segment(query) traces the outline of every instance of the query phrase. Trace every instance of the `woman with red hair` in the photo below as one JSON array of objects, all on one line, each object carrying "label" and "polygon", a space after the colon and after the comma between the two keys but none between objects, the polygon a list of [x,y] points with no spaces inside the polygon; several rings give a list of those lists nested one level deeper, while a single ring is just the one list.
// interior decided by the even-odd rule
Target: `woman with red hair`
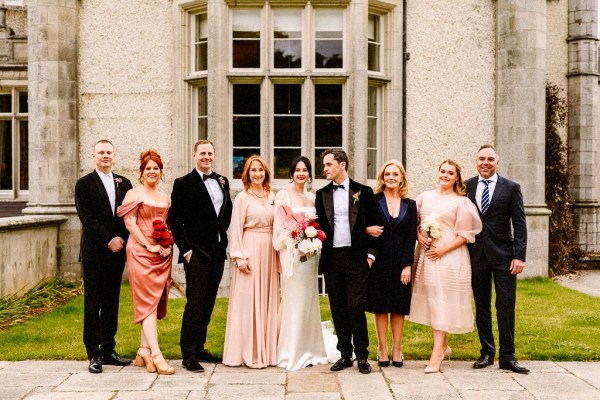
[{"label": "woman with red hair", "polygon": [[126,248],[128,272],[134,307],[134,322],[141,324],[141,336],[140,345],[134,362],[134,366],[145,366],[148,372],[171,375],[176,371],[165,360],[158,345],[157,320],[165,317],[170,284],[173,238],[166,224],[171,199],[158,191],[158,183],[163,177],[163,164],[160,156],[155,150],[151,149],[140,154],[139,180],[141,185],[128,191],[121,206],[117,209],[117,215],[123,217],[126,227],[130,233]]}]

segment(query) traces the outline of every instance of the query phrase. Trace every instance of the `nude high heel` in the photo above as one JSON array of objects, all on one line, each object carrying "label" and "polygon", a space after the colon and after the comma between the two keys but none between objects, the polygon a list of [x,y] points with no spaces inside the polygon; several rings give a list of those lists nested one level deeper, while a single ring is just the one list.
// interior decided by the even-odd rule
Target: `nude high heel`
[{"label": "nude high heel", "polygon": [[447,357],[449,361],[450,361],[452,353],[452,348],[451,350],[450,346],[446,346],[446,348],[443,353],[444,359]]},{"label": "nude high heel", "polygon": [[430,359],[430,363],[425,367],[424,373],[428,374],[432,373],[436,373],[440,372],[440,370],[441,364],[444,358],[444,353],[443,353],[438,356],[431,355],[433,356],[430,358],[435,358],[440,360],[434,364],[431,364],[431,359]]},{"label": "nude high heel", "polygon": [[152,373],[156,372],[156,368],[153,361],[151,356],[150,353],[144,355],[140,354],[140,349],[143,349],[142,348],[150,350],[148,347],[141,347],[138,350],[133,364],[138,367],[142,367],[146,366],[147,373],[148,372]]},{"label": "nude high heel", "polygon": [[[153,361],[157,371],[159,375],[171,375],[175,373],[175,369],[167,363],[163,356],[162,357],[162,353],[158,353],[158,354],[152,356]],[[157,358],[162,358],[162,360],[158,361],[157,362]]]}]

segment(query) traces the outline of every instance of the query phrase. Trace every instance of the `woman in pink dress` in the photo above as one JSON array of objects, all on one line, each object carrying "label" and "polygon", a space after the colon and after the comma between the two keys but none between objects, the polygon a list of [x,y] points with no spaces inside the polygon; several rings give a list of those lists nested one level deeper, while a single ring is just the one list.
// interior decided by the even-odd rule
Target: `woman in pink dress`
[{"label": "woman in pink dress", "polygon": [[126,249],[128,272],[134,307],[134,322],[141,324],[141,338],[134,365],[139,366],[146,366],[147,371],[162,374],[173,374],[175,370],[165,360],[158,345],[157,320],[164,318],[166,314],[171,272],[172,248],[173,242],[165,223],[170,205],[170,198],[157,190],[158,183],[163,177],[163,165],[160,155],[153,149],[140,153],[140,179],[141,185],[128,191],[121,206],[117,209],[117,215],[123,217],[126,227],[130,233]]},{"label": "woman in pink dress", "polygon": [[223,364],[231,366],[245,365],[250,368],[265,368],[276,364],[277,332],[277,316],[279,299],[278,258],[272,244],[274,213],[274,195],[270,190],[270,180],[271,174],[264,159],[257,155],[252,155],[245,163],[242,178],[245,190],[237,195],[234,202],[230,230],[230,243],[229,251],[232,263],[232,276],[224,347]]},{"label": "woman in pink dress", "polygon": [[438,372],[445,356],[450,356],[451,350],[447,343],[447,333],[461,334],[473,331],[473,324],[470,257],[465,243],[475,241],[475,235],[481,231],[482,225],[477,209],[465,195],[466,189],[461,176],[461,166],[453,160],[446,160],[438,168],[438,189],[421,193],[416,200],[419,218],[419,228],[417,234],[419,244],[417,265],[409,317],[411,321],[431,326],[434,338],[434,346],[425,373]]}]

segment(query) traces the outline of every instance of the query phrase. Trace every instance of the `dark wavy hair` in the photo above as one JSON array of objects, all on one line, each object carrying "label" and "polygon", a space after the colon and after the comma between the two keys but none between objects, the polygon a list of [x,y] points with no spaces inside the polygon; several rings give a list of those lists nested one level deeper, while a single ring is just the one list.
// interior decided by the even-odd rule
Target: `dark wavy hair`
[{"label": "dark wavy hair", "polygon": [[290,182],[293,182],[293,176],[298,163],[303,162],[308,170],[309,178],[309,182],[312,182],[313,177],[312,174],[312,166],[309,159],[307,157],[303,156],[299,156],[295,158],[294,158],[291,163],[288,175],[290,179]]},{"label": "dark wavy hair", "polygon": [[163,163],[161,157],[157,151],[153,149],[149,149],[149,150],[141,152],[140,155],[139,179],[138,179],[140,183],[143,183],[143,172],[145,168],[149,161],[154,161],[160,169],[161,175],[161,180],[165,181],[164,180],[163,167]]}]

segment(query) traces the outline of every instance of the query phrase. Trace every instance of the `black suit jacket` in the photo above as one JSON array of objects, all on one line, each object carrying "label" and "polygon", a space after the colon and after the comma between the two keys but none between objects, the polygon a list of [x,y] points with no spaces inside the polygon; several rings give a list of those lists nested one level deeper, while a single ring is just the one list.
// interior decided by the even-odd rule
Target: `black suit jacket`
[{"label": "black suit jacket", "polygon": [[[487,259],[499,264],[509,264],[513,259],[526,260],[527,230],[522,193],[519,184],[499,175],[488,210],[485,214],[480,213],[483,229],[476,237],[475,243],[467,244],[472,262],[477,262],[484,253]],[[478,177],[476,176],[466,181],[468,196],[477,208],[476,197]]]},{"label": "black suit jacket", "polygon": [[[108,243],[115,237],[120,237],[126,242],[129,235],[122,218],[116,216],[112,212],[107,192],[98,173],[94,171],[78,179],[75,186],[75,204],[82,227],[79,261],[96,261],[110,257],[116,257],[125,262],[125,250],[121,251],[115,254],[108,249]],[[119,183],[115,182],[115,211],[120,206],[127,191],[133,187],[128,179],[113,172],[113,178],[122,180]]]},{"label": "black suit jacket", "polygon": [[377,206],[377,211],[380,222],[378,225],[384,226],[383,232],[379,239],[379,254],[377,258],[377,263],[381,262],[398,268],[398,276],[402,269],[407,266],[412,266],[414,262],[414,256],[417,237],[417,209],[415,200],[406,198],[401,200],[401,207],[396,224],[390,224],[388,207],[383,193],[378,193],[374,195]]},{"label": "black suit jacket", "polygon": [[[376,211],[376,206],[373,191],[370,187],[361,184],[350,179],[348,196],[349,206],[349,218],[351,234],[351,246],[353,253],[357,256],[366,258],[369,253],[377,257],[377,249],[378,239],[373,238],[366,233],[365,228],[369,226],[380,224]],[[316,198],[315,205],[320,226],[326,235],[326,238],[324,242],[319,263],[319,267],[322,272],[327,272],[333,247],[334,206],[333,199],[333,183],[332,182],[316,192]],[[359,194],[359,198],[355,201],[354,194]]]},{"label": "black suit jacket", "polygon": [[169,223],[176,243],[180,251],[179,260],[181,264],[184,260],[184,254],[191,250],[195,251],[202,257],[209,260],[226,259],[226,251],[228,242],[227,231],[231,221],[232,205],[230,194],[229,183],[226,177],[217,174],[218,181],[224,195],[223,204],[217,216],[210,195],[198,171],[195,169],[186,175],[175,180],[171,197],[172,201],[169,213]]}]

